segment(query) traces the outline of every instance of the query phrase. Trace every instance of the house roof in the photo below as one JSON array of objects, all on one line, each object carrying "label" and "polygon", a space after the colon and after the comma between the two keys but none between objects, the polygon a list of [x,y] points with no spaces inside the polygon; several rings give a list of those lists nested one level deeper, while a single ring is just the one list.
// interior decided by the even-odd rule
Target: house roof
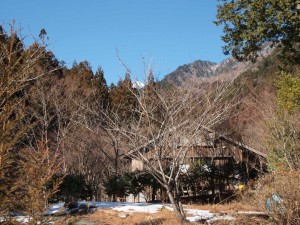
[{"label": "house roof", "polygon": [[[209,128],[202,126],[202,128],[213,135],[210,135],[210,139],[211,138],[223,140],[239,148],[250,152],[263,158],[267,158],[267,154],[260,151],[244,144],[244,143],[236,141],[235,140],[224,135],[220,135],[216,132]],[[121,157],[127,157],[138,151],[151,145],[154,141],[155,140],[150,140],[149,142],[134,149],[128,152],[121,155]],[[195,146],[213,146],[213,145],[212,141],[204,141],[202,137],[200,137],[195,139]],[[182,137],[180,141],[180,143],[184,144],[188,140],[183,137]]]},{"label": "house roof", "polygon": [[[237,147],[241,148],[245,150],[247,150],[251,152],[264,158],[267,158],[267,154],[253,148],[244,144],[244,143],[236,141],[235,140],[224,135],[218,135],[218,138],[232,144]],[[202,127],[209,132],[214,132],[213,130],[205,127]]]}]

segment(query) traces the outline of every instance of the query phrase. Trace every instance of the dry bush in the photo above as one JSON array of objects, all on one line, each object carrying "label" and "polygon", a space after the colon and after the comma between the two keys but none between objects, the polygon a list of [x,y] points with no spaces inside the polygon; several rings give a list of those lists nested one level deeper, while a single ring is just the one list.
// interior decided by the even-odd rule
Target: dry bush
[{"label": "dry bush", "polygon": [[218,213],[224,211],[229,211],[233,212],[242,211],[256,211],[256,208],[253,207],[253,205],[249,205],[248,203],[242,202],[240,200],[236,200],[228,203],[211,204],[199,205],[189,205],[188,208],[191,209],[209,210],[213,213]]},{"label": "dry bush", "polygon": [[[265,212],[269,215],[271,220],[277,224],[282,224],[293,225],[300,224],[300,188],[299,190],[300,182],[300,171],[287,171],[283,172],[278,172],[267,175],[260,180],[257,189],[254,194],[244,197],[243,201],[253,205],[256,209],[260,211]],[[269,210],[267,209],[267,205],[269,206]],[[272,195],[274,197],[272,200]]]},{"label": "dry bush", "polygon": [[255,216],[247,216],[243,215],[238,217],[234,220],[221,220],[209,223],[212,225],[263,225],[268,225],[275,224],[268,221],[264,218],[262,218]]},{"label": "dry bush", "polygon": [[126,218],[121,218],[117,215],[121,214],[125,214],[114,210],[108,209],[103,209],[92,214],[76,217],[68,217],[60,221],[56,221],[55,225],[73,224],[102,225],[135,225],[133,224],[142,225],[148,225],[146,224],[155,225],[185,225],[194,224],[189,222],[183,223],[178,219],[174,213],[168,210],[164,209],[159,212],[154,214],[144,213],[134,213],[132,214],[128,213]]}]

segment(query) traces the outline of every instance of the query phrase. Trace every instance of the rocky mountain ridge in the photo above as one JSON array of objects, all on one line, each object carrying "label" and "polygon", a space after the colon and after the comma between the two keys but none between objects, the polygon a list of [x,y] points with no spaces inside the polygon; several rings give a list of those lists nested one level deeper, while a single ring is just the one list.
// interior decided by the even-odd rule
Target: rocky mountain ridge
[{"label": "rocky mountain ridge", "polygon": [[226,59],[219,63],[211,62],[209,61],[197,60],[192,63],[186,64],[180,66],[174,71],[168,74],[162,79],[161,84],[172,84],[176,86],[182,86],[186,85],[188,81],[196,81],[200,79],[207,79],[211,80],[220,79],[232,79],[249,69],[255,70],[258,62],[259,62],[266,57],[271,54],[272,50],[270,45],[266,44],[259,54],[260,56],[258,59],[257,63],[248,62],[241,62],[231,58]]},{"label": "rocky mountain ridge", "polygon": [[233,58],[229,58],[219,63],[216,63],[208,61],[197,60],[192,63],[179,66],[176,70],[165,76],[161,83],[165,84],[170,83],[177,86],[181,86],[186,84],[186,82],[191,81],[202,79],[213,79],[217,77],[220,79],[230,79],[235,77],[239,74],[245,71],[254,65],[249,62],[239,62]]}]

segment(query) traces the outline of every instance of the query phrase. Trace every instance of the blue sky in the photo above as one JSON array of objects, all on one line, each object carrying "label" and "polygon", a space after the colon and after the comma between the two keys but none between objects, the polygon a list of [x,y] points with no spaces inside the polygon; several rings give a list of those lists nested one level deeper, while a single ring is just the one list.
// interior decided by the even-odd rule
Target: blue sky
[{"label": "blue sky", "polygon": [[120,63],[116,53],[117,49],[122,60],[132,70],[132,79],[144,80],[144,64],[149,65],[153,68],[155,76],[159,79],[176,69],[179,65],[190,63],[198,59],[219,62],[226,58],[221,51],[223,43],[221,40],[222,28],[214,25],[213,20],[215,20],[217,0],[53,0],[49,1],[33,0],[1,0],[0,15],[0,23],[7,23],[15,20],[17,26],[23,27],[23,33],[37,36],[42,28],[46,30],[49,37],[50,48],[58,59],[66,62],[69,68],[75,60],[79,62],[85,60],[91,62],[94,72],[100,65],[103,69],[107,83],[116,82],[123,77],[126,71]]}]

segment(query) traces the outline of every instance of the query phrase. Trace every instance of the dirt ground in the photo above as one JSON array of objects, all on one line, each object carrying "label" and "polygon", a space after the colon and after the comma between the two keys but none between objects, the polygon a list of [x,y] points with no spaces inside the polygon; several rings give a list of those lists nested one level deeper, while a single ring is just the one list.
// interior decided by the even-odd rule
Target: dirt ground
[{"label": "dirt ground", "polygon": [[[64,218],[63,220],[57,221],[56,225],[61,225],[65,224],[70,225],[179,225],[183,224],[178,220],[173,212],[163,208],[160,212],[155,213],[151,214],[147,213],[126,213],[120,212],[110,209],[101,209],[92,214],[81,216]],[[232,204],[220,205],[188,205],[184,208],[195,209],[209,210],[214,213],[218,213],[221,215],[232,215],[237,218],[236,220],[218,221],[210,223],[216,225],[251,225],[270,224],[267,219],[259,216],[241,215],[236,214],[237,211],[254,211],[256,210],[244,204],[240,203],[230,203]],[[200,222],[196,224],[205,224],[203,220],[203,223]],[[186,224],[194,224],[196,223],[183,223]]]}]

